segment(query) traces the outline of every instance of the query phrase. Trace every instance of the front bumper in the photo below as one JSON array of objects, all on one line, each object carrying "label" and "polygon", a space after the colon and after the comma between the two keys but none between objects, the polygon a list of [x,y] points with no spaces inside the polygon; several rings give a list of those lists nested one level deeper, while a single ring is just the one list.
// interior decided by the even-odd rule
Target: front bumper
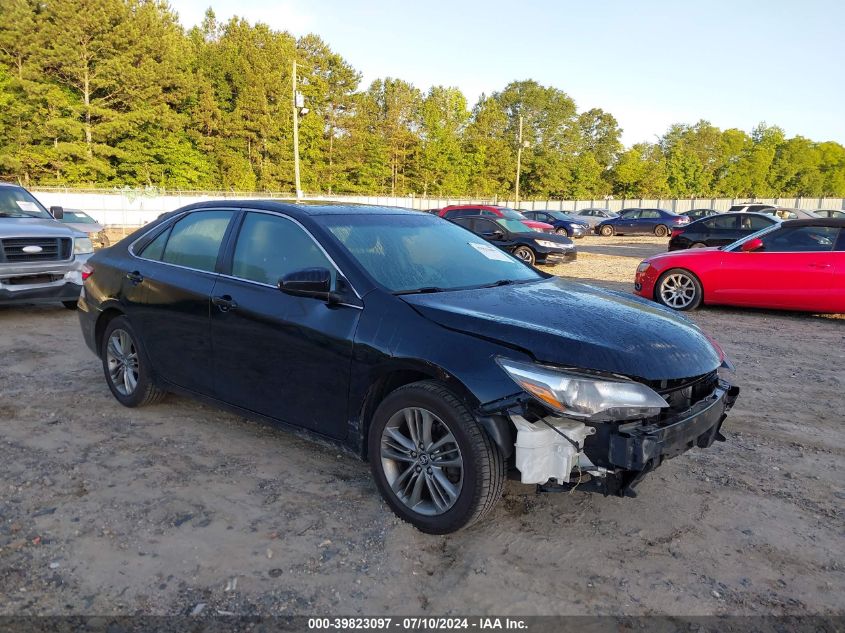
[{"label": "front bumper", "polygon": [[53,262],[43,262],[0,265],[0,304],[36,304],[69,301],[76,301],[79,296],[82,285],[81,269],[91,254],[74,255],[72,260]]},{"label": "front bumper", "polygon": [[553,264],[573,262],[577,260],[577,252],[574,248],[567,251],[549,251],[541,261],[542,254],[538,254],[538,263],[546,263]]}]

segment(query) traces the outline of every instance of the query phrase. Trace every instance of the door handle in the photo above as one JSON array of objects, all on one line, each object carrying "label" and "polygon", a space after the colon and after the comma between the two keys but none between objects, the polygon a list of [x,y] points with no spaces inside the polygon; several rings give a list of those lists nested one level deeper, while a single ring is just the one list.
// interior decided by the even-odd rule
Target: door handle
[{"label": "door handle", "polygon": [[212,304],[218,308],[222,312],[227,312],[235,309],[239,306],[233,299],[230,295],[224,295],[222,296],[212,297]]},{"label": "door handle", "polygon": [[133,271],[126,274],[126,278],[132,285],[137,285],[143,282],[144,278],[142,274],[138,271]]}]

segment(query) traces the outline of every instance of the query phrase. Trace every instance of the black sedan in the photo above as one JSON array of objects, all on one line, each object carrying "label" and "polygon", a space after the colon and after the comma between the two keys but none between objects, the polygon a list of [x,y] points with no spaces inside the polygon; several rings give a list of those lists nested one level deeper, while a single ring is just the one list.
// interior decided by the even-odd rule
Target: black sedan
[{"label": "black sedan", "polygon": [[591,231],[589,224],[585,221],[571,216],[561,211],[549,210],[522,210],[523,214],[529,219],[550,224],[554,227],[556,234],[566,237],[576,238],[580,238]]},{"label": "black sedan", "polygon": [[[100,357],[108,389],[121,404],[134,407],[160,401],[168,391],[195,397],[224,408],[333,442],[368,460],[379,491],[396,514],[428,533],[448,533],[475,522],[496,504],[508,474],[547,489],[574,489],[623,495],[666,459],[724,438],[719,430],[739,391],[718,375],[729,364],[719,347],[699,327],[667,309],[636,297],[559,279],[528,266],[461,227],[431,215],[392,208],[339,205],[306,206],[267,201],[200,202],[167,215],[91,258],[78,308],[84,341]],[[671,502],[672,490],[665,490],[663,503]]]},{"label": "black sedan", "polygon": [[497,219],[477,216],[455,218],[451,221],[468,229],[497,247],[513,255],[527,264],[531,265],[552,264],[576,260],[577,252],[572,241],[560,235],[539,233],[528,230],[521,221],[501,218]]},{"label": "black sedan", "polygon": [[696,208],[688,211],[680,212],[678,213],[687,217],[692,221],[698,220],[710,216],[716,215],[720,212],[710,208]]},{"label": "black sedan", "polygon": [[779,222],[779,218],[759,213],[737,212],[728,212],[696,221],[684,227],[673,229],[667,250],[672,251],[693,248],[724,246],[750,234]]}]

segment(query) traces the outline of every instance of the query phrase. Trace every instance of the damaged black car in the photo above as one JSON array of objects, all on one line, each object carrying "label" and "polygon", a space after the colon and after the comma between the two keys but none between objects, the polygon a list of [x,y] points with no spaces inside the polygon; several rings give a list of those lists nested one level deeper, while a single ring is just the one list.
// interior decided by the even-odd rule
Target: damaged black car
[{"label": "damaged black car", "polygon": [[78,312],[85,341],[100,359],[108,387],[120,403],[134,407],[158,401],[170,391],[343,445],[370,463],[376,484],[391,510],[426,533],[449,533],[474,523],[495,505],[509,476],[547,491],[574,488],[631,497],[638,480],[670,457],[724,439],[720,428],[739,391],[723,373],[731,367],[718,345],[693,323],[653,302],[557,278],[533,268],[463,228],[430,214],[385,207],[257,201],[202,202],[170,213],[89,259]]}]

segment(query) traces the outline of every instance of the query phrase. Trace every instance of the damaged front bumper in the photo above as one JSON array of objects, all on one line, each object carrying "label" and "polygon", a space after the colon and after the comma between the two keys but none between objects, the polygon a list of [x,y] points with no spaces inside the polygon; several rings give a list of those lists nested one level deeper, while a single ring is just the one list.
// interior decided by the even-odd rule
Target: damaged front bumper
[{"label": "damaged front bumper", "polygon": [[[725,441],[720,431],[723,422],[738,397],[739,388],[719,379],[712,392],[672,417],[663,421],[604,422],[576,425],[586,427],[572,432],[572,421],[538,415],[537,408],[529,397],[518,396],[506,402],[496,403],[499,410],[517,429],[513,464],[522,466],[517,477],[525,483],[537,483],[539,491],[547,492],[571,490],[577,486],[578,490],[600,492],[606,495],[635,496],[633,489],[642,478],[666,460],[681,454],[694,447],[707,448],[717,441]],[[528,442],[519,439],[519,434],[543,431],[557,425],[557,432],[547,446],[548,455],[544,455],[539,442]],[[545,464],[561,464],[561,453],[575,466],[571,473],[544,471]],[[487,414],[481,421],[487,428],[494,417],[491,405],[480,413]],[[531,446],[531,454],[520,448]],[[559,439],[557,435],[566,435],[568,440]]]}]

